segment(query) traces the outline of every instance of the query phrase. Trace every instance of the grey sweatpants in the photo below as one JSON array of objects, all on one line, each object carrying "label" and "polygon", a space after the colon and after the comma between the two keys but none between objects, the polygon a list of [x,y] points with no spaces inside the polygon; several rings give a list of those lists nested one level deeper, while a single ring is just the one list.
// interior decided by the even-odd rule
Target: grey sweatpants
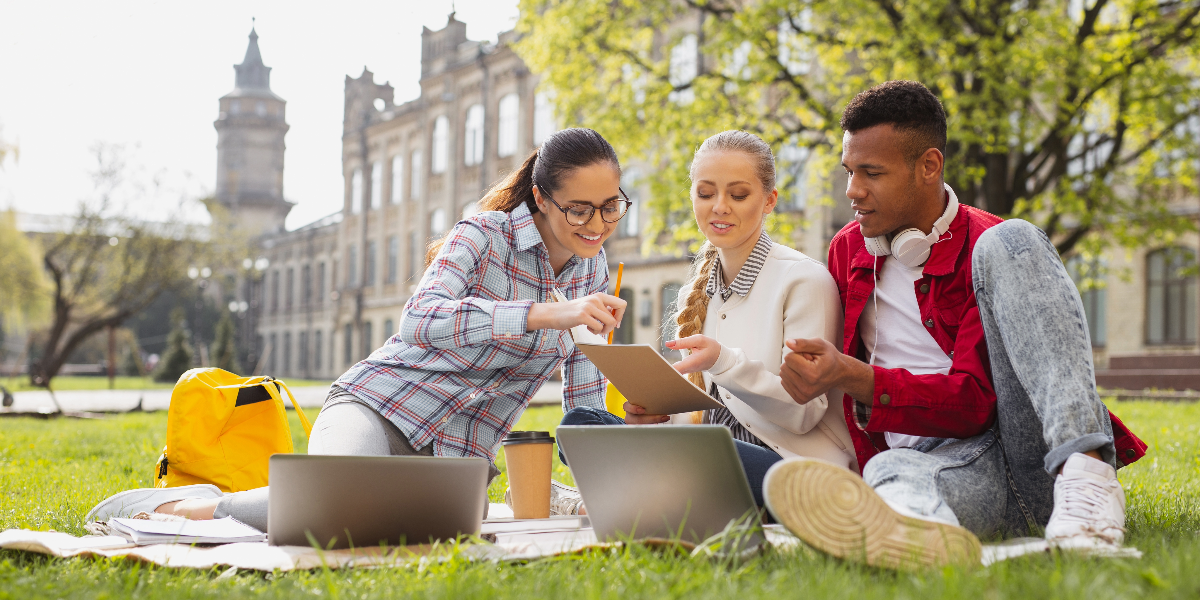
[{"label": "grey sweatpants", "polygon": [[1097,392],[1088,329],[1080,297],[1053,245],[1039,228],[1015,218],[988,229],[977,240],[972,258],[973,285],[986,340],[997,400],[997,423],[991,430],[968,439],[928,439],[912,449],[888,450],[869,460],[862,477],[888,502],[941,521],[958,524],[981,536],[1027,535],[1045,527],[1052,511],[1054,478],[1069,455],[1097,450],[1105,461],[1117,468],[1110,417]]},{"label": "grey sweatpants", "polygon": [[[413,448],[404,434],[393,424],[373,409],[361,403],[352,394],[334,386],[314,424],[309,440],[308,455],[368,456],[410,456],[414,455],[433,456],[433,445],[429,444],[419,450]],[[214,511],[214,519],[230,516],[266,533],[268,524],[268,486],[256,489],[225,494]],[[489,481],[499,473],[494,465],[489,465]]]}]

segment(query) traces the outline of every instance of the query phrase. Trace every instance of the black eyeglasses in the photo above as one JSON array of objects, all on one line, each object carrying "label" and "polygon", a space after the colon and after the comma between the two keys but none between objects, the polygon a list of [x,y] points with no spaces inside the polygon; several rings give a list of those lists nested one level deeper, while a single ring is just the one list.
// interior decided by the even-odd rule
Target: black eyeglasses
[{"label": "black eyeglasses", "polygon": [[601,217],[604,222],[611,223],[617,222],[626,214],[632,203],[622,189],[618,188],[623,199],[614,200],[606,203],[598,208],[589,204],[582,204],[572,205],[568,208],[564,208],[547,193],[543,191],[541,195],[552,202],[564,215],[568,223],[573,226],[580,226],[585,225],[591,221],[596,211],[600,210]]}]

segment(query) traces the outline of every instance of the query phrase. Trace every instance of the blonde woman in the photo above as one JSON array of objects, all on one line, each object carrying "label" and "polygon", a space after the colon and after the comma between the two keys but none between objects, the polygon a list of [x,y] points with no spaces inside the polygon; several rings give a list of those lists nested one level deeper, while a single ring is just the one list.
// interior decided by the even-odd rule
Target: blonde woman
[{"label": "blonde woman", "polygon": [[[791,248],[773,242],[764,230],[764,221],[777,205],[774,160],[770,147],[757,136],[743,131],[725,131],[706,140],[695,153],[691,169],[691,196],[696,223],[707,240],[695,258],[688,281],[682,288],[676,318],[679,339],[667,343],[668,347],[688,353],[675,367],[695,384],[711,393],[725,407],[705,412],[703,422],[725,425],[731,430],[751,488],[760,506],[762,482],[768,467],[785,457],[802,456],[819,458],[858,472],[839,392],[832,407],[824,396],[803,405],[795,403],[784,388],[779,375],[788,339],[814,337],[840,343],[842,311],[836,284],[824,265]],[[564,417],[563,424],[593,424],[618,422],[618,417],[579,407]],[[650,415],[640,406],[625,404],[628,424],[663,423],[669,419],[664,415]]]}]

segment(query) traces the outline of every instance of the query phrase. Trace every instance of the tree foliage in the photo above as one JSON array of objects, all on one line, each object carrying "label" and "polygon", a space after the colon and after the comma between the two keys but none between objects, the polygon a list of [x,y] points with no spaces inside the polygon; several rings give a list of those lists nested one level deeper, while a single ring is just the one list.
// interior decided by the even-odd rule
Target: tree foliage
[{"label": "tree foliage", "polygon": [[24,234],[18,229],[15,211],[0,211],[0,329],[9,326],[24,326],[45,316],[47,285],[38,259],[39,251],[37,242]]},{"label": "tree foliage", "polygon": [[238,360],[235,333],[235,325],[231,312],[224,312],[216,327],[215,336],[210,353],[213,360],[213,366],[234,373],[239,373],[241,369]]},{"label": "tree foliage", "polygon": [[627,158],[643,158],[653,170],[650,233],[670,233],[658,240],[688,241],[697,235],[687,216],[687,169],[694,148],[707,136],[727,128],[747,129],[765,138],[779,153],[783,197],[801,192],[797,182],[826,195],[841,150],[840,114],[850,97],[890,78],[921,80],[942,99],[950,119],[945,178],[963,200],[997,214],[1029,219],[1047,231],[1064,254],[1081,243],[1141,245],[1149,238],[1168,237],[1192,226],[1172,209],[1176,200],[1196,193],[1199,127],[1200,1],[1194,0],[701,0],[522,0],[518,51],[552,91],[563,124],[595,127]]},{"label": "tree foliage", "polygon": [[159,382],[176,382],[184,372],[192,368],[193,353],[182,309],[176,309],[172,315],[173,327],[168,336],[167,347],[155,370],[154,379]]}]

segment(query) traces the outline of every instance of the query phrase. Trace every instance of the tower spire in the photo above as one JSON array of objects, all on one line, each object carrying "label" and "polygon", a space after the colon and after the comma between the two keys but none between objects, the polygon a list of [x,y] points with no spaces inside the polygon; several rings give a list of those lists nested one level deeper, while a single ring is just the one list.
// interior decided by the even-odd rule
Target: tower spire
[{"label": "tower spire", "polygon": [[249,35],[249,43],[242,63],[234,66],[236,73],[236,87],[240,89],[257,89],[270,90],[269,82],[270,68],[264,65],[258,43],[258,36],[254,25],[254,21],[252,17],[252,29]]}]

